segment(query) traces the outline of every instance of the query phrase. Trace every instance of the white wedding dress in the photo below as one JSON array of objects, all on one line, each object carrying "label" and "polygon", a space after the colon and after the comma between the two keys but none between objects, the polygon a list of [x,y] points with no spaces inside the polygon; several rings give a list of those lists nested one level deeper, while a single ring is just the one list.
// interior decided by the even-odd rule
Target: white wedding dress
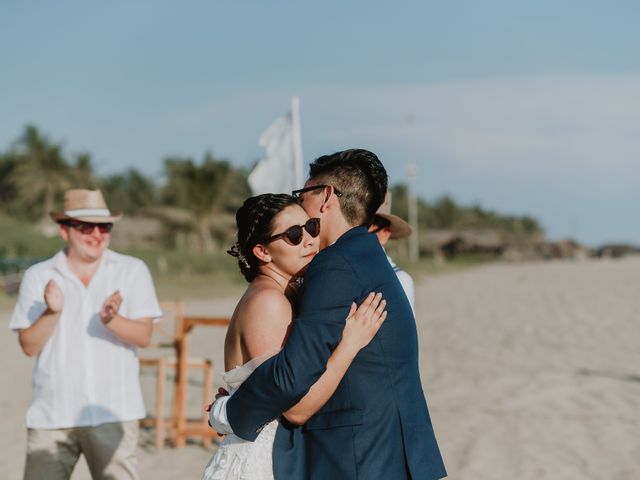
[{"label": "white wedding dress", "polygon": [[[264,427],[254,442],[244,440],[233,434],[226,435],[204,470],[202,480],[273,480],[272,451],[278,421],[274,420]],[[253,359],[243,365],[224,373],[222,377],[228,386],[231,395],[242,383],[261,363],[278,352],[273,352]]]}]

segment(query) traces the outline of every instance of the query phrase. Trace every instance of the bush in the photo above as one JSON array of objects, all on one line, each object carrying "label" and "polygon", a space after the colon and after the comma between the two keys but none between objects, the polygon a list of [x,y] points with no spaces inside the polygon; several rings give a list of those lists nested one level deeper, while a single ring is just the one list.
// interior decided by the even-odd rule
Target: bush
[{"label": "bush", "polygon": [[206,254],[189,251],[162,249],[130,249],[126,250],[117,250],[123,253],[134,256],[143,260],[154,274],[204,275],[215,273],[238,273],[238,277],[241,278],[239,272],[236,259],[224,253],[216,254]]},{"label": "bush", "polygon": [[51,256],[61,249],[64,244],[61,238],[57,237],[53,238],[48,238],[42,235],[32,223],[20,221],[0,214],[0,231],[3,233],[0,236],[0,256],[11,258],[21,257],[34,258],[43,258]]}]

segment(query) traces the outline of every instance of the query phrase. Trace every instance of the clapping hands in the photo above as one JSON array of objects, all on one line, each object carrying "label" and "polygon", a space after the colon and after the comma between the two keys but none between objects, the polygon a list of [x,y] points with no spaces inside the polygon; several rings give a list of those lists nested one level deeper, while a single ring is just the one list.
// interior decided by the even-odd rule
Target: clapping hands
[{"label": "clapping hands", "polygon": [[64,297],[61,290],[54,280],[50,279],[45,288],[44,297],[45,302],[49,310],[53,313],[59,313],[62,311],[64,304]]},{"label": "clapping hands", "polygon": [[117,315],[119,309],[122,302],[122,296],[118,290],[106,299],[101,309],[100,314],[101,321],[106,325]]}]

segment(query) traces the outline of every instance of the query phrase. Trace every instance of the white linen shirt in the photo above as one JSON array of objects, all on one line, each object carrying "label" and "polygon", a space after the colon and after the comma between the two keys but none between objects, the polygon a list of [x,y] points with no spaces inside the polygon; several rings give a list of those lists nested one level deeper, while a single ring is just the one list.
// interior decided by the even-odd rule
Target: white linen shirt
[{"label": "white linen shirt", "polygon": [[409,274],[396,265],[392,259],[387,254],[387,259],[394,270],[403,288],[411,306],[413,312],[415,317],[415,293],[414,284],[413,280]]},{"label": "white linen shirt", "polygon": [[49,280],[54,279],[64,295],[64,305],[56,328],[35,361],[32,380],[33,396],[26,417],[27,428],[52,429],[99,425],[110,422],[119,422],[140,419],[146,415],[139,380],[139,364],[136,347],[122,342],[102,324],[99,313],[106,298],[119,289],[122,298],[119,314],[131,320],[147,317],[157,319],[162,315],[149,270],[141,260],[106,249],[99,266],[87,287],[69,270],[64,250],[47,260],[32,266],[24,274],[17,303],[8,328],[15,330],[27,328],[37,320],[46,309],[44,291]]}]

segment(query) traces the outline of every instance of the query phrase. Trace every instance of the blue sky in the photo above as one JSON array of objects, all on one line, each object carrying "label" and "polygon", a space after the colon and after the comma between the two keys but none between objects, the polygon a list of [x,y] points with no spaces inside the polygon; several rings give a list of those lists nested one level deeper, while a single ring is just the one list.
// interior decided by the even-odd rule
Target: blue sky
[{"label": "blue sky", "polygon": [[90,151],[99,173],[111,173],[133,167],[158,177],[167,154],[189,155],[199,159],[206,150],[246,167],[261,156],[257,138],[271,122],[288,109],[291,95],[300,95],[304,160],[345,148],[364,147],[377,152],[390,171],[392,183],[404,181],[404,164],[411,162],[418,164],[418,189],[425,200],[447,193],[464,203],[476,202],[505,213],[532,214],[544,224],[550,238],[574,236],[594,246],[605,241],[640,241],[640,224],[634,215],[640,202],[640,54],[640,3],[633,1],[417,1],[399,2],[215,1],[57,2],[4,0],[0,9],[0,149],[5,150],[29,122],[35,124],[53,140],[63,141],[67,152]]}]

